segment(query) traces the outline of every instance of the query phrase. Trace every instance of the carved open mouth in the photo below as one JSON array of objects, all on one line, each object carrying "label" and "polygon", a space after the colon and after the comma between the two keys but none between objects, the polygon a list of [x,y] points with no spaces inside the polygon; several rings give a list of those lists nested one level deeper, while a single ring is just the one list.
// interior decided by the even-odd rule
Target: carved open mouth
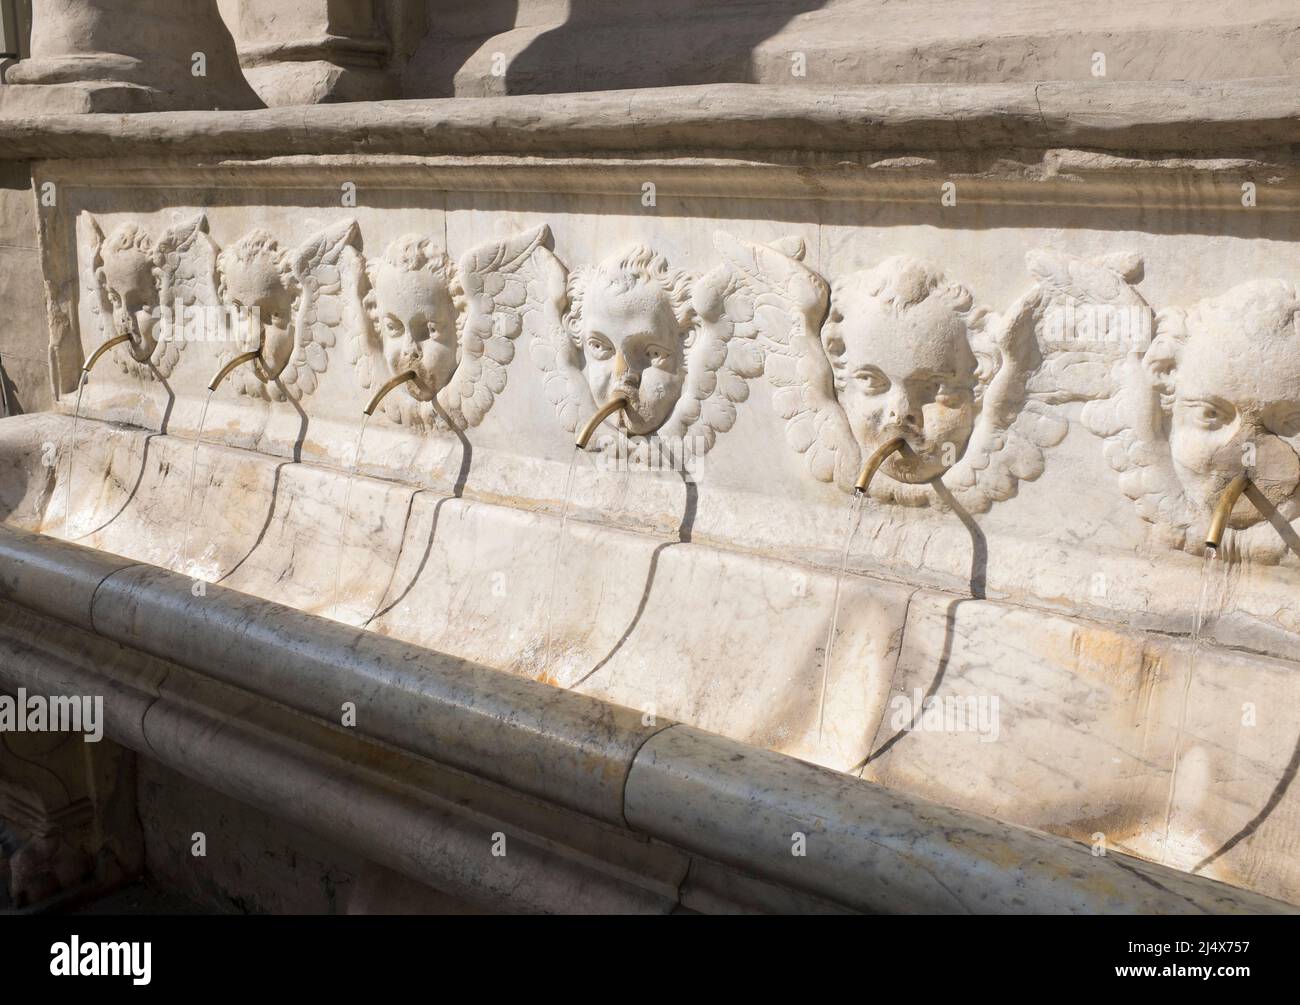
[{"label": "carved open mouth", "polygon": [[137,362],[144,363],[151,359],[156,343],[153,339],[144,337],[132,331],[129,335],[129,340],[127,344],[128,350],[131,355]]},{"label": "carved open mouth", "polygon": [[654,432],[662,423],[651,405],[642,401],[636,388],[629,388],[620,384],[615,390],[626,395],[626,407],[617,414],[617,421],[629,433],[635,435],[647,435]]}]

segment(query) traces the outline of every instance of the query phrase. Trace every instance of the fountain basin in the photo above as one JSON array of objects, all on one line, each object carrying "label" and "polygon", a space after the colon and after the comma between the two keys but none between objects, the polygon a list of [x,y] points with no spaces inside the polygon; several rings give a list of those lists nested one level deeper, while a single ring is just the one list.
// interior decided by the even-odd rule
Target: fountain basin
[{"label": "fountain basin", "polygon": [[[681,909],[839,912],[1290,913],[1286,904],[1117,854],[1098,856],[1082,845],[940,806],[689,727],[343,626],[218,586],[195,598],[188,577],[9,527],[0,530],[0,684],[69,693],[106,693],[107,730],[115,741],[226,796],[333,840],[349,851],[484,909],[660,913]],[[354,729],[335,726],[336,711],[351,702],[358,713]]]},{"label": "fountain basin", "polygon": [[[1182,743],[1174,747],[1190,646],[1186,641],[853,574],[846,578],[823,737],[817,738],[818,683],[834,573],[830,568],[741,554],[707,544],[570,519],[557,600],[551,670],[540,668],[557,513],[366,476],[356,478],[339,610],[330,585],[345,472],[226,446],[202,446],[198,481],[204,549],[193,556],[195,579],[176,572],[193,444],[178,437],[84,419],[72,501],[78,548],[64,550],[46,534],[63,532],[63,490],[57,472],[41,464],[43,448],[66,434],[70,418],[48,414],[9,419],[0,428],[8,549],[21,570],[6,596],[132,647],[330,720],[343,698],[388,677],[375,668],[349,684],[326,666],[344,655],[368,667],[367,647],[426,656],[525,692],[544,721],[548,701],[594,700],[622,705],[634,738],[615,744],[624,759],[665,723],[678,722],[869,780],[892,791],[1091,844],[1103,833],[1108,848],[1287,898],[1300,882],[1286,847],[1298,809],[1284,788],[1271,814],[1256,820],[1277,789],[1295,738],[1265,713],[1255,732],[1240,725],[1243,701],[1286,708],[1298,686],[1293,663],[1207,645],[1199,652]],[[488,778],[612,823],[622,821],[619,789],[592,795],[574,778],[527,780],[520,765],[552,764],[551,755],[507,754],[509,731],[475,742],[440,728],[412,702],[379,728],[422,757],[481,773],[488,762],[509,773]],[[755,613],[782,612],[782,638],[764,637],[749,624]],[[266,619],[267,603],[311,629],[300,636]],[[686,589],[709,618],[683,618],[678,597]],[[1169,788],[1175,755],[1182,765],[1171,805]],[[598,764],[593,777],[619,777]]]},{"label": "fountain basin", "polygon": [[[369,739],[412,754],[382,785],[438,762],[608,826],[652,836],[715,864],[735,834],[693,809],[738,791],[719,766],[648,769],[703,730],[748,765],[816,764],[789,791],[874,792],[1023,825],[1113,856],[1129,854],[1292,901],[1300,900],[1294,847],[1300,499],[1290,463],[1299,372],[1294,80],[1201,83],[722,88],[76,120],[4,121],[4,157],[32,157],[33,190],[59,194],[37,217],[54,410],[0,425],[0,505],[13,559],[12,604],[106,639],[172,680],[230,688],[331,724],[345,692],[375,683],[349,654],[389,646],[371,669],[401,693]],[[528,773],[556,752],[526,746],[550,700],[632,715],[615,754],[578,758],[605,780],[502,778],[483,746],[420,733],[422,683],[391,668],[432,658],[510,691]],[[206,330],[158,349],[147,368],[114,350],[88,384],[68,479],[73,380],[115,314],[112,283],[204,311],[258,304],[249,342],[277,346],[277,382],[240,368],[208,399],[206,381],[238,347]],[[1273,512],[1248,514],[1230,533],[1198,644],[1191,641],[1208,497],[1244,465],[1256,441]],[[832,664],[823,666],[851,474],[887,422],[911,408],[916,465],[891,464],[873,483],[848,558]],[[606,423],[566,486],[575,430],[632,367],[638,437]],[[399,388],[383,401],[354,459],[360,413],[386,375],[417,366],[445,415]],[[629,313],[617,290],[629,275],[654,295],[653,346],[597,319]],[[617,453],[667,443],[676,430],[706,464],[692,474]],[[358,854],[439,886],[427,869],[352,822]],[[251,773],[221,782],[231,798],[292,805],[303,827],[321,821],[287,790],[259,789]],[[1243,421],[1171,408],[1193,375]],[[727,861],[787,889],[790,832],[776,862]],[[165,759],[180,778],[201,772],[187,739]],[[674,803],[671,825],[648,810],[635,778]],[[77,661],[72,643],[36,661],[47,676]],[[231,721],[230,758],[262,728]],[[120,742],[166,748],[123,721]],[[794,892],[826,904],[824,874]],[[223,655],[257,641],[256,665]],[[16,624],[15,652],[43,652]],[[916,373],[918,346],[945,371]],[[64,534],[90,551],[61,552],[49,539]]]}]

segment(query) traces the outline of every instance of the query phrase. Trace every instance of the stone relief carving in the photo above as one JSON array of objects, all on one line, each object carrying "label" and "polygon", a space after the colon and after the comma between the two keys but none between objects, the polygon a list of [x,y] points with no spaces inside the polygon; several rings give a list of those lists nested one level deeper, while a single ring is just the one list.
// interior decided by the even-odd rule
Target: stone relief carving
[{"label": "stone relief carving", "polygon": [[463,255],[458,264],[432,242],[413,234],[393,240],[382,257],[367,264],[369,287],[364,300],[367,323],[355,328],[347,347],[362,387],[369,389],[409,369],[418,376],[383,401],[383,412],[389,420],[420,430],[450,425],[461,430],[478,425],[506,386],[515,340],[523,330],[559,326],[564,300],[564,271],[545,245],[550,230],[543,225],[522,233],[480,245]]},{"label": "stone relief carving", "polygon": [[208,234],[207,218],[202,212],[165,230],[155,244],[146,230],[134,222],[121,223],[106,239],[98,223],[89,211],[78,215],[77,227],[83,283],[98,330],[96,345],[118,335],[127,335],[130,341],[113,350],[113,359],[124,372],[142,379],[164,379],[172,374],[185,344],[185,319],[175,309],[212,306],[218,302],[215,282],[216,246]]},{"label": "stone relief carving", "polygon": [[[416,430],[476,427],[505,389],[518,335],[528,330],[530,350],[563,429],[572,432],[617,390],[629,400],[592,441],[596,450],[618,445],[636,459],[657,448],[678,459],[704,453],[734,424],[750,380],[762,373],[772,382],[788,440],[818,479],[850,491],[864,456],[897,435],[911,448],[886,460],[871,492],[877,502],[943,506],[948,496],[973,514],[983,512],[1044,471],[1044,451],[1060,442],[1069,427],[1057,407],[1083,401],[1082,424],[1100,439],[1122,490],[1164,543],[1197,552],[1214,503],[1234,476],[1247,473],[1283,521],[1300,521],[1300,293],[1283,280],[1252,281],[1186,308],[1154,312],[1137,290],[1143,261],[1124,252],[1090,259],[1037,250],[1025,256],[1036,285],[1001,313],[977,306],[971,292],[930,264],[900,255],[843,277],[832,287],[804,263],[803,242],[793,239],[760,246],[717,232],[720,266],[695,277],[644,244],[569,273],[547,246],[547,226],[481,244],[454,261],[432,241],[412,234],[397,239],[367,265],[352,218],[330,225],[290,250],[265,230],[253,230],[220,252],[201,212],[168,228],[156,240],[137,222],[122,223],[106,238],[93,214],[82,212],[76,224],[82,280],[101,339],[129,336],[113,356],[124,373],[165,380],[178,364],[186,333],[174,307],[257,308],[256,323],[222,359],[260,346],[258,363],[231,374],[241,393],[277,401],[312,394],[341,331],[361,386],[368,390],[409,369],[418,375],[382,404],[387,419]],[[1279,561],[1288,549],[1247,498],[1232,513],[1241,546],[1265,561]]]},{"label": "stone relief carving", "polygon": [[1015,495],[1019,480],[1035,480],[1043,471],[1043,450],[1060,442],[1069,428],[1027,385],[1043,362],[1038,338],[1045,310],[1042,288],[1027,293],[1002,315],[976,307],[970,292],[925,263],[900,255],[844,278],[826,300],[826,283],[794,257],[719,234],[717,247],[776,310],[760,314],[757,328],[767,376],[777,388],[775,400],[792,447],[807,457],[811,474],[851,491],[864,457],[891,438],[902,437],[911,450],[891,457],[880,470],[889,477],[872,483],[873,499],[910,505],[943,504],[930,483],[939,478],[958,503],[971,512],[986,512],[993,503]]},{"label": "stone relief carving", "polygon": [[568,276],[568,305],[563,325],[532,341],[531,354],[544,375],[546,392],[564,429],[572,432],[616,392],[625,395],[629,405],[609,419],[591,443],[598,451],[616,445],[634,459],[648,457],[654,450],[683,464],[712,448],[718,433],[730,430],[736,419],[736,406],[748,396],[747,380],[760,374],[763,361],[753,341],[754,291],[742,285],[734,270],[723,267],[698,278],[671,266],[663,255],[639,244],[596,265],[578,268]]},{"label": "stone relief carving", "polygon": [[[1082,418],[1087,428],[1105,442],[1105,457],[1119,476],[1119,485],[1160,539],[1174,547],[1200,552],[1211,512],[1228,483],[1238,475],[1247,474],[1281,519],[1294,526],[1300,515],[1300,294],[1294,284],[1275,279],[1246,282],[1185,309],[1165,309],[1155,317],[1155,337],[1144,351],[1128,351],[1100,373],[1094,368],[1083,383],[1086,395],[1098,399],[1085,406]],[[1251,558],[1276,563],[1287,553],[1288,543],[1272,529],[1250,500],[1243,496],[1232,511],[1228,525],[1238,530],[1237,545]]]},{"label": "stone relief carving", "polygon": [[359,236],[356,220],[348,219],[320,230],[294,249],[283,249],[277,239],[263,229],[252,230],[219,254],[217,262],[220,301],[239,318],[239,348],[222,353],[223,365],[239,351],[261,350],[256,365],[239,367],[230,377],[241,394],[279,401],[310,395],[318,385],[317,375],[327,371],[327,349],[335,345],[339,333],[359,330],[364,323],[361,301],[363,263],[356,245]]}]

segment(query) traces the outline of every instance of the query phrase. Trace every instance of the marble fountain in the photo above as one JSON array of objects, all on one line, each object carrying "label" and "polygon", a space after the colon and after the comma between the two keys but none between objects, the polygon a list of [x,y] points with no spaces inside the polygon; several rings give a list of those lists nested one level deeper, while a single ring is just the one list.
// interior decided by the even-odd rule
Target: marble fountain
[{"label": "marble fountain", "polygon": [[[55,407],[0,422],[0,687],[104,696],[118,789],[133,756],[328,843],[324,852],[418,881],[457,903],[503,910],[1272,911],[1300,901],[1300,536],[1300,187],[1294,165],[1296,97],[1289,81],[1202,85],[767,87],[736,86],[224,112],[58,118],[1,125],[10,156],[31,159],[33,192],[58,191],[38,217]],[[145,854],[93,792],[74,844],[125,872]],[[864,491],[854,486],[873,452],[899,439]],[[181,846],[150,854],[156,868],[189,869]],[[619,404],[577,449],[582,428],[612,398]]]}]

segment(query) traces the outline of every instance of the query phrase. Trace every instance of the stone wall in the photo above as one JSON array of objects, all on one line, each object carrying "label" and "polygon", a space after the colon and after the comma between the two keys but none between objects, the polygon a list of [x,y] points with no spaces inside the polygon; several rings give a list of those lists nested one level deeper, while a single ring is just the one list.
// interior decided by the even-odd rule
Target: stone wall
[{"label": "stone wall", "polygon": [[0,164],[0,303],[4,304],[4,330],[0,337],[0,378],[3,382],[3,415],[45,410],[53,404],[50,378],[49,333],[40,255],[38,245],[35,203],[29,163],[19,161]]}]

